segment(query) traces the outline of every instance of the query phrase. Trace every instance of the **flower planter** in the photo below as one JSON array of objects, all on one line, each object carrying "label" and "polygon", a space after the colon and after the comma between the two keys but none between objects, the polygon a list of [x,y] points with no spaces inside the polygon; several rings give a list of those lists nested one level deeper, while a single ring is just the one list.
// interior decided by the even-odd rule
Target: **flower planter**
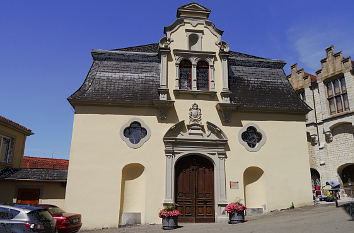
[{"label": "flower planter", "polygon": [[178,216],[170,216],[168,217],[163,217],[162,220],[162,228],[165,230],[172,230],[177,228],[178,226]]},{"label": "flower planter", "polygon": [[244,212],[245,211],[236,211],[232,214],[229,214],[229,224],[234,224],[241,223],[245,221]]}]

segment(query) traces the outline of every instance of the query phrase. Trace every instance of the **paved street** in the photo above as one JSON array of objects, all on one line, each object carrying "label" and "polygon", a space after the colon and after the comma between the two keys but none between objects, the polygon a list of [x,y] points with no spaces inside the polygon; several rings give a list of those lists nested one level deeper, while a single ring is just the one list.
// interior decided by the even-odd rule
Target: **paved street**
[{"label": "paved street", "polygon": [[[337,208],[333,205],[323,205],[325,206],[296,208],[292,210],[284,210],[270,213],[266,215],[251,219],[244,223],[234,225],[217,223],[207,224],[180,224],[181,227],[172,231],[176,233],[180,232],[201,233],[215,232],[224,233],[234,232],[241,233],[334,233],[338,232],[343,233],[354,233],[354,221],[344,209],[342,206]],[[161,225],[146,225],[142,226],[138,226],[115,229],[110,229],[91,231],[84,231],[88,233],[106,233],[129,232],[167,232],[161,229]]]}]

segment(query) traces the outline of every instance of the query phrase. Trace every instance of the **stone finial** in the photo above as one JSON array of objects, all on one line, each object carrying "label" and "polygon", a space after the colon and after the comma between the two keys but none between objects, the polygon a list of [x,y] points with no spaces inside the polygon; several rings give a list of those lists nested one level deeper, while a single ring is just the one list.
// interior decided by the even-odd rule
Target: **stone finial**
[{"label": "stone finial", "polygon": [[199,123],[201,120],[201,110],[195,102],[189,110],[189,116],[190,122],[195,123]]},{"label": "stone finial", "polygon": [[298,64],[296,63],[292,65],[291,66],[291,73],[294,74],[298,71]]},{"label": "stone finial", "polygon": [[333,45],[329,46],[327,49],[326,47],[326,52],[328,58],[330,56],[328,55],[333,55],[334,53],[334,46]]}]

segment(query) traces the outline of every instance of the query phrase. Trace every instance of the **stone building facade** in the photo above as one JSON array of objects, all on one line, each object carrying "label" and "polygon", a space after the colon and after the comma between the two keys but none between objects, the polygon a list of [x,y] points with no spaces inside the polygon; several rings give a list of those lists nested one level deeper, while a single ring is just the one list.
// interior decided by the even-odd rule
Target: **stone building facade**
[{"label": "stone building facade", "polygon": [[228,43],[222,40],[223,31],[217,28],[209,19],[210,10],[196,3],[191,3],[178,8],[176,21],[164,28],[164,36],[158,43],[111,50],[92,50],[93,64],[83,84],[68,100],[75,110],[68,177],[65,201],[66,211],[82,213],[83,229],[116,227],[120,224],[149,223],[162,223],[157,214],[164,205],[175,204],[182,214],[178,220],[185,222],[225,222],[228,218],[224,207],[231,202],[240,201],[248,206],[248,211],[266,212],[277,209],[288,208],[292,202],[297,206],[312,204],[311,182],[306,140],[303,136],[306,132],[305,115],[311,109],[299,99],[286,77],[283,69],[285,62],[245,54],[230,50]]},{"label": "stone building facade", "polygon": [[353,188],[354,178],[354,83],[354,63],[350,57],[343,57],[342,52],[335,52],[333,46],[326,48],[326,57],[321,60],[321,64],[322,68],[316,72],[316,75],[305,73],[303,69],[299,69],[297,64],[291,65],[291,73],[288,78],[293,87],[301,99],[305,101],[313,110],[308,113],[306,117],[306,122],[308,145],[312,179],[312,183],[320,186],[325,184],[327,180],[338,180],[343,188]]}]

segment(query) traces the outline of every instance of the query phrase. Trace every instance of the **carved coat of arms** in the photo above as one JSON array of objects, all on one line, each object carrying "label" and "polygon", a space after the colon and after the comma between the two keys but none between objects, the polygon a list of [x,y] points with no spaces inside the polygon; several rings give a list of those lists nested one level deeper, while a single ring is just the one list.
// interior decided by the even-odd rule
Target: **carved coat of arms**
[{"label": "carved coat of arms", "polygon": [[189,116],[190,122],[194,122],[199,123],[201,120],[201,110],[195,102],[189,110]]}]

